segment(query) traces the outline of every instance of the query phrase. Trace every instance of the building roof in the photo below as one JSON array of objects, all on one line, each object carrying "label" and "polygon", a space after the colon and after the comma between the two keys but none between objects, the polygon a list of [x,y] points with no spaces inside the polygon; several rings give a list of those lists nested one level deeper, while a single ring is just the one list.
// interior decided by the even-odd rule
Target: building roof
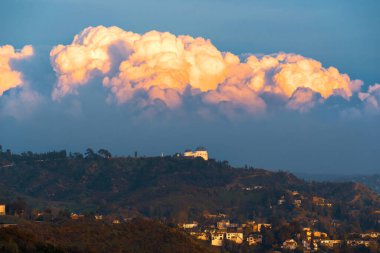
[{"label": "building roof", "polygon": [[204,147],[201,146],[197,147],[195,151],[206,151],[208,150]]}]

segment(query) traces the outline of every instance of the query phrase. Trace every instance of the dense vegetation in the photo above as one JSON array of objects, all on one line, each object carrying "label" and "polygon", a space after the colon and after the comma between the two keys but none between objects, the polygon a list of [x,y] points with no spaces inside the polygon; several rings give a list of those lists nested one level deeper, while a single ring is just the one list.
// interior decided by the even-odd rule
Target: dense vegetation
[{"label": "dense vegetation", "polygon": [[140,219],[135,219],[129,222],[120,224],[109,224],[102,222],[97,222],[88,220],[74,221],[67,221],[59,223],[43,223],[23,222],[16,226],[5,229],[0,229],[0,252],[9,253],[27,252],[30,253],[64,253],[64,252],[81,253],[137,252],[141,253],[150,252],[163,252],[168,253],[172,252],[183,253],[204,253],[211,252],[209,248],[200,244],[186,234],[174,228],[169,227],[155,221]]}]

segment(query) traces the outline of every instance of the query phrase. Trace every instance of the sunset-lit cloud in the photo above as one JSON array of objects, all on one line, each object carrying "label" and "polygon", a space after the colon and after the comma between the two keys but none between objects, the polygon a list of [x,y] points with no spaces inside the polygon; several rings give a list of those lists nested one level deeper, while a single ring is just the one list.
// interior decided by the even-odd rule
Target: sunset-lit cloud
[{"label": "sunset-lit cloud", "polygon": [[356,92],[360,91],[362,84],[361,80],[351,80],[347,74],[342,74],[334,67],[324,68],[320,62],[300,55],[281,53],[271,55],[240,57],[228,52],[220,52],[208,39],[185,36],[176,36],[167,32],[152,31],[141,35],[123,30],[117,27],[108,27],[99,26],[86,28],[76,36],[70,45],[58,45],[50,51],[51,62],[58,77],[58,82],[52,94],[54,100],[58,100],[68,94],[76,93],[78,87],[90,83],[93,78],[97,77],[102,79],[102,84],[110,90],[117,103],[125,103],[138,97],[146,100],[147,106],[156,100],[162,101],[169,108],[173,109],[181,107],[184,94],[188,88],[194,96],[199,96],[204,103],[210,105],[225,105],[242,109],[253,114],[265,111],[268,103],[265,99],[265,94],[271,94],[283,98],[284,106],[292,110],[307,112],[331,96],[340,96],[347,100]]},{"label": "sunset-lit cloud", "polygon": [[364,105],[366,110],[370,112],[374,112],[379,113],[380,111],[380,84],[375,84],[369,87],[367,92],[363,92],[359,93],[359,97],[362,102],[363,100]]},{"label": "sunset-lit cloud", "polygon": [[12,61],[23,59],[29,57],[33,55],[33,47],[28,45],[23,47],[23,49],[19,51],[15,50],[13,46],[9,45],[4,46],[0,46],[0,97],[5,92],[13,88],[23,85],[22,73],[19,71],[14,69],[12,65]]},{"label": "sunset-lit cloud", "polygon": [[323,102],[323,100],[321,97],[320,93],[315,92],[309,88],[302,87],[298,87],[296,91],[294,91],[287,104],[287,107],[291,109],[300,111],[301,112],[307,112],[317,104]]}]

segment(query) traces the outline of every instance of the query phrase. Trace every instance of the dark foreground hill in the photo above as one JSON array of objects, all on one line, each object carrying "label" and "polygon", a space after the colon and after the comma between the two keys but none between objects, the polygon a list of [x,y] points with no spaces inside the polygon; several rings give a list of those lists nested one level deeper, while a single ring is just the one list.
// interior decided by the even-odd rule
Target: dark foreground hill
[{"label": "dark foreground hill", "polygon": [[211,252],[210,247],[205,245],[201,245],[185,233],[152,220],[136,219],[129,222],[120,224],[110,224],[88,220],[74,221],[67,221],[57,224],[47,223],[23,222],[16,226],[5,229],[0,229],[0,251],[5,253],[9,252],[48,253],[97,253],[122,252],[126,253],[133,252],[145,253],[156,252],[169,253],[173,252],[180,253],[204,253]]},{"label": "dark foreground hill", "polygon": [[[66,157],[66,153],[56,153],[48,155],[25,154],[21,156],[2,152],[0,174],[0,202],[11,203],[18,197],[25,199],[27,204],[35,208],[54,208],[67,209],[72,212],[114,214],[129,217],[143,216],[180,222],[196,220],[215,214],[222,213],[231,218],[240,221],[251,219],[274,222],[278,220],[296,220],[306,224],[318,217],[323,221],[321,225],[327,229],[333,222],[338,221],[343,224],[342,229],[359,231],[370,229],[378,229],[378,211],[380,207],[379,195],[360,184],[352,182],[344,183],[328,183],[306,182],[287,172],[273,172],[260,169],[246,168],[233,168],[228,163],[211,160],[189,159],[175,157],[137,158],[100,156],[92,154],[84,158],[79,155]],[[313,202],[315,197],[322,198],[330,207],[317,205]],[[278,204],[281,198],[285,202]]]}]

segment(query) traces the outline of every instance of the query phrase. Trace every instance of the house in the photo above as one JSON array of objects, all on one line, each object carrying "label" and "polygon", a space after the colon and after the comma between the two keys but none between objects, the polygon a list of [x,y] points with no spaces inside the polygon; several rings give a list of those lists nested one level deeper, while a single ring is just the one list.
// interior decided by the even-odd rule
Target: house
[{"label": "house", "polygon": [[262,223],[258,223],[257,226],[254,227],[254,231],[259,232],[261,232],[263,228],[264,226],[264,228],[269,230],[272,229],[272,225],[270,224]]},{"label": "house", "polygon": [[0,204],[0,216],[2,216],[6,215],[6,208],[5,204]]},{"label": "house", "polygon": [[190,232],[190,236],[191,235],[196,238],[196,239],[205,241],[209,240],[209,237],[207,233],[205,232]]},{"label": "house", "polygon": [[44,215],[44,212],[42,211],[36,211],[36,216],[39,217]]},{"label": "house", "polygon": [[[302,244],[305,250],[311,250],[311,241],[304,240],[303,239]],[[313,242],[313,250],[317,250],[318,248],[318,244],[315,242]]]},{"label": "house", "polygon": [[243,233],[239,232],[232,232],[230,233],[226,233],[226,239],[234,242],[238,244],[242,244],[243,242]]},{"label": "house", "polygon": [[290,191],[290,194],[293,196],[299,196],[300,195],[298,191]]},{"label": "house", "polygon": [[247,227],[251,227],[253,229],[256,223],[254,220],[248,220],[247,222],[246,220],[246,225]]},{"label": "house", "polygon": [[7,224],[0,224],[0,228],[7,228],[12,226],[16,226],[19,224],[15,224],[11,223],[13,224],[5,223]]},{"label": "house", "polygon": [[302,201],[301,199],[295,199],[294,201],[294,205],[297,207],[301,207]]},{"label": "house", "polygon": [[321,239],[319,243],[325,247],[330,248],[340,247],[342,243],[342,240],[337,240]]},{"label": "house", "polygon": [[367,233],[362,233],[361,236],[363,238],[368,238],[375,239],[380,238],[380,232],[371,232]]},{"label": "house", "polygon": [[237,229],[241,226],[240,225],[239,223],[230,223],[229,227],[227,227],[233,229]]},{"label": "house", "polygon": [[247,241],[249,245],[254,245],[261,244],[262,242],[262,235],[260,234],[251,234],[247,237]]},{"label": "house", "polygon": [[327,233],[322,232],[318,231],[313,231],[309,228],[305,228],[302,230],[304,230],[306,237],[307,240],[310,241],[312,236],[313,235],[315,239],[325,238],[325,240],[328,236]]},{"label": "house", "polygon": [[217,223],[217,228],[220,229],[225,229],[229,228],[231,224],[229,220],[222,220],[218,222]]},{"label": "house", "polygon": [[327,233],[318,231],[314,231],[313,234],[315,238],[327,238],[328,237]]},{"label": "house", "polygon": [[282,205],[286,202],[285,197],[286,196],[282,196],[278,201],[278,205]]},{"label": "house", "polygon": [[198,226],[198,222],[194,221],[192,222],[194,223],[188,223],[182,224],[182,225],[181,227],[185,229],[190,229],[197,228]]},{"label": "house", "polygon": [[369,247],[370,245],[370,241],[360,240],[347,240],[346,242],[348,246],[354,247],[361,246]]},{"label": "house", "polygon": [[223,245],[224,235],[224,233],[213,233],[211,236],[211,245],[213,246],[217,246],[219,247]]},{"label": "house", "polygon": [[324,198],[316,196],[313,196],[312,201],[313,205],[319,206],[323,206],[332,207],[332,204],[330,203]]},{"label": "house", "polygon": [[72,220],[76,220],[84,218],[84,215],[73,213],[72,214],[71,212],[70,217]]},{"label": "house", "polygon": [[103,216],[101,215],[94,215],[95,220],[102,220],[103,218]]},{"label": "house", "polygon": [[208,153],[206,149],[207,148],[202,147],[198,147],[194,152],[190,150],[186,150],[184,153],[184,156],[187,157],[191,157],[193,158],[200,157],[207,161],[208,159]]},{"label": "house", "polygon": [[296,241],[293,239],[289,239],[285,241],[284,241],[282,246],[281,247],[281,248],[289,250],[294,250],[296,249],[298,245]]}]

